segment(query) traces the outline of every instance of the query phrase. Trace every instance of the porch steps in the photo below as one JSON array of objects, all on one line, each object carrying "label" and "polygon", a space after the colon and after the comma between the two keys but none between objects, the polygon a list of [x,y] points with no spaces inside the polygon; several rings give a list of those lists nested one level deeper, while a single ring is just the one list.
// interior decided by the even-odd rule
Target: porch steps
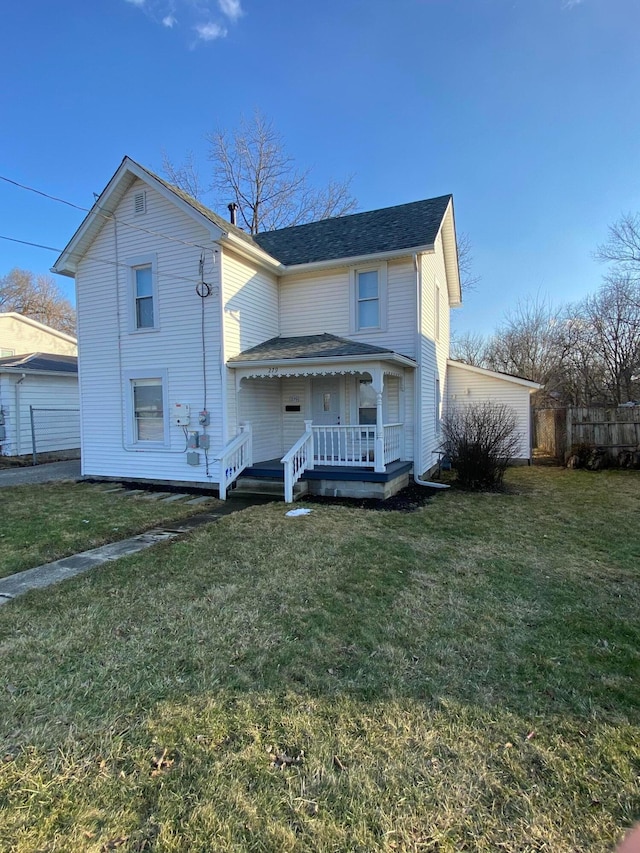
[{"label": "porch steps", "polygon": [[[240,476],[236,482],[236,487],[229,491],[228,498],[236,498],[259,495],[266,497],[273,497],[274,500],[284,500],[284,479],[281,477],[262,477]],[[294,501],[298,500],[308,493],[309,487],[306,481],[301,480],[295,483],[293,497]]]}]

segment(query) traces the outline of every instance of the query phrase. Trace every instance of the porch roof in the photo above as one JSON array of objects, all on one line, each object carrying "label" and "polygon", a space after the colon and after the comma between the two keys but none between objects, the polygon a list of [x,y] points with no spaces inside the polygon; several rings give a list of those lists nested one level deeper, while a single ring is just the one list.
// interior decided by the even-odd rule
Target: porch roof
[{"label": "porch roof", "polygon": [[388,348],[355,341],[326,333],[318,335],[287,337],[274,337],[229,359],[228,363],[230,367],[245,367],[263,365],[270,363],[280,364],[300,360],[339,360],[352,361],[357,360],[372,361],[388,360],[399,362],[407,366],[415,367],[415,361]]}]

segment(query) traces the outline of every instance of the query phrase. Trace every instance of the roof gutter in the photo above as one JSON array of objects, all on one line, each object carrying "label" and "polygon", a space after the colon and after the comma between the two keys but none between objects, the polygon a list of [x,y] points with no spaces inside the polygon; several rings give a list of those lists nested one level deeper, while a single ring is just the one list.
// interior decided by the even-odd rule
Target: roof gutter
[{"label": "roof gutter", "polygon": [[331,268],[349,266],[356,264],[371,263],[402,257],[424,253],[431,253],[435,251],[433,243],[417,247],[410,247],[382,252],[371,253],[355,256],[349,256],[305,263],[286,265],[282,265],[281,275],[290,275],[307,272],[311,272]]},{"label": "roof gutter", "polygon": [[394,352],[344,356],[332,356],[293,358],[267,359],[261,359],[249,361],[227,361],[227,366],[234,369],[280,367],[309,367],[315,364],[348,363],[391,361],[413,368],[417,367],[415,361],[409,357]]},{"label": "roof gutter", "polygon": [[67,371],[59,371],[36,369],[32,369],[24,367],[4,367],[0,365],[0,373],[5,374],[21,374],[23,380],[28,375],[35,375],[58,376],[73,377],[77,378],[77,372]]}]

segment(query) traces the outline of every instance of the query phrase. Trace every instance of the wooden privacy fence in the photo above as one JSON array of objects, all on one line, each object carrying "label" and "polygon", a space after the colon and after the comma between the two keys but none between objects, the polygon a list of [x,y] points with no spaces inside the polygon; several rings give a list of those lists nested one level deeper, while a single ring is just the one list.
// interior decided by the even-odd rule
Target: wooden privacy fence
[{"label": "wooden privacy fence", "polygon": [[556,457],[562,462],[566,461],[572,446],[582,444],[603,450],[615,458],[622,451],[640,450],[640,406],[634,407],[572,407],[534,410],[535,446]]}]

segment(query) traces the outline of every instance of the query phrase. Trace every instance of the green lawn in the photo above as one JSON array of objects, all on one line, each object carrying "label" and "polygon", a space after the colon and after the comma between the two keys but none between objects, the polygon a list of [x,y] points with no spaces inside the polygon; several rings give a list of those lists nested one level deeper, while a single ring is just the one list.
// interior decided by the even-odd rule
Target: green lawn
[{"label": "green lawn", "polygon": [[505,494],[473,494],[450,490],[413,514],[381,513],[317,504],[308,517],[286,518],[284,504],[258,506],[57,587],[28,595],[0,609],[0,807],[0,851],[430,851],[490,851],[564,853],[610,851],[624,829],[640,816],[640,478],[635,472],[589,472],[534,468],[510,470]]},{"label": "green lawn", "polygon": [[119,484],[101,485],[65,482],[7,487],[0,490],[1,521],[0,528],[0,578],[17,572],[139,533],[150,528],[206,510],[206,505],[188,505],[184,500],[167,504],[115,493],[106,494],[106,489],[115,488]]}]

